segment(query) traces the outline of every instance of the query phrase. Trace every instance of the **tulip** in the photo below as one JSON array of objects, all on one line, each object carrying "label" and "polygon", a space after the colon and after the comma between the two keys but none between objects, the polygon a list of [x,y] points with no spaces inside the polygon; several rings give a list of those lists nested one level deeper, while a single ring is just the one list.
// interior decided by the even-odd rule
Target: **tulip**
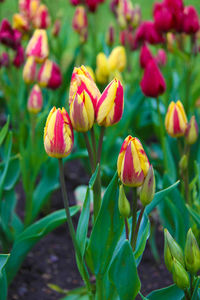
[{"label": "tulip", "polygon": [[183,31],[187,34],[194,34],[199,30],[200,26],[198,14],[194,7],[192,6],[187,6],[184,8],[183,25]]},{"label": "tulip", "polygon": [[123,184],[121,184],[119,190],[118,206],[121,217],[122,215],[124,218],[128,218],[130,214],[130,205],[128,199],[126,197],[124,190]]},{"label": "tulip", "polygon": [[28,31],[29,29],[29,24],[27,20],[23,15],[19,14],[14,14],[13,17],[13,28],[18,30],[23,33]]},{"label": "tulip", "polygon": [[85,66],[85,67],[90,75],[93,81],[95,81],[95,75],[93,69],[89,66]]},{"label": "tulip", "polygon": [[187,270],[192,274],[196,274],[199,271],[200,267],[200,250],[198,244],[194,235],[191,228],[190,228],[187,234],[186,242],[185,247],[185,252],[184,250],[185,256],[185,262]]},{"label": "tulip", "polygon": [[27,106],[28,112],[36,114],[41,111],[43,104],[43,100],[42,93],[40,87],[36,84],[35,84],[32,89],[29,96]]},{"label": "tulip", "polygon": [[190,282],[188,273],[186,271],[180,262],[174,258],[173,261],[172,270],[173,280],[174,282],[179,288],[184,290],[190,287]]},{"label": "tulip", "polygon": [[104,1],[104,0],[103,1],[97,0],[86,0],[86,3],[88,7],[89,11],[94,12],[95,12],[99,4],[100,3]]},{"label": "tulip", "polygon": [[95,113],[92,101],[90,97],[84,89],[83,91],[80,95],[77,93],[74,98],[70,106],[70,118],[74,129],[79,132],[85,132],[91,129],[94,123]]},{"label": "tulip", "polygon": [[114,44],[115,36],[114,27],[111,25],[110,25],[106,34],[106,42],[108,46],[112,46]]},{"label": "tulip", "polygon": [[45,30],[41,29],[36,29],[31,39],[30,40],[26,49],[26,55],[29,56],[34,56],[36,61],[36,62],[41,63],[47,58],[49,54],[48,43],[47,34]]},{"label": "tulip", "polygon": [[165,119],[165,127],[169,135],[173,137],[179,137],[184,135],[186,130],[187,124],[187,118],[185,113],[184,108],[181,102],[179,101],[176,103],[172,101],[169,106],[167,112]]},{"label": "tulip", "polygon": [[85,66],[82,66],[78,68],[75,67],[73,71],[70,85],[69,98],[69,106],[73,100],[75,94],[78,93],[79,95],[81,94],[84,89],[90,97],[92,101],[95,110],[97,101],[100,98],[101,94],[92,78],[90,74],[87,70]]},{"label": "tulip", "polygon": [[123,112],[124,103],[123,92],[123,87],[120,81],[115,78],[105,89],[102,94],[97,103],[96,112],[96,118],[97,122],[100,126],[104,126],[106,127],[111,126],[119,122],[121,119]]},{"label": "tulip", "polygon": [[50,112],[47,119],[44,131],[44,144],[45,150],[48,155],[52,157],[61,158],[68,156],[71,153],[74,142],[74,137],[73,130],[70,119],[68,114],[64,108],[60,109],[60,108],[56,109],[56,107],[53,107]]},{"label": "tulip", "polygon": [[131,136],[128,136],[124,141],[121,148],[118,158],[117,165],[118,175],[123,184],[127,186],[133,187],[137,187],[142,185],[146,176],[147,176],[149,169],[150,164],[149,163],[148,159],[140,141],[138,139]]},{"label": "tulip", "polygon": [[171,271],[172,273],[173,264],[173,260],[176,259],[183,267],[183,268],[185,267],[184,258],[183,252],[181,248],[178,244],[173,238],[170,234],[166,228],[164,231],[165,244],[164,242],[164,256],[165,264],[170,273]]},{"label": "tulip", "polygon": [[164,49],[159,49],[155,58],[156,61],[159,66],[161,66],[161,67],[166,65],[167,61],[167,57],[166,53]]},{"label": "tulip", "polygon": [[0,68],[3,67],[9,67],[10,63],[10,59],[8,53],[4,52],[3,52],[0,57]]},{"label": "tulip", "polygon": [[130,0],[119,0],[118,9],[117,8],[118,21],[121,28],[124,29],[128,26],[128,24],[131,20],[131,19],[133,12],[133,8],[132,4]]},{"label": "tulip", "polygon": [[97,56],[96,60],[97,70],[96,69],[97,79],[99,82],[102,82],[98,80],[100,78],[104,78],[106,80],[105,83],[106,83],[107,80],[110,72],[108,62],[108,60],[106,56],[103,52],[100,52]]},{"label": "tulip", "polygon": [[75,6],[79,5],[80,4],[80,0],[70,0],[70,3]]},{"label": "tulip", "polygon": [[25,83],[29,84],[34,82],[36,79],[36,64],[34,56],[29,56],[27,59],[25,66],[24,64],[23,74],[23,78],[25,82]]},{"label": "tulip", "polygon": [[197,141],[198,137],[198,127],[195,117],[196,116],[192,116],[189,123],[187,125],[185,133],[186,142],[190,145],[194,144]]},{"label": "tulip", "polygon": [[156,29],[163,32],[167,32],[173,29],[173,17],[172,13],[166,5],[162,2],[163,3],[155,3],[153,13],[155,25]]},{"label": "tulip", "polygon": [[149,168],[147,175],[144,180],[144,182],[141,188],[140,193],[140,200],[143,206],[145,206],[149,204],[153,200],[155,193],[155,179],[154,172],[152,164]]},{"label": "tulip", "polygon": [[36,12],[34,17],[32,21],[35,28],[46,29],[49,27],[51,22],[48,9],[46,5],[40,5]]},{"label": "tulip", "polygon": [[173,29],[179,32],[183,31],[182,30],[183,18],[184,18],[183,13],[184,5],[182,0],[164,0],[164,4],[169,10],[172,14],[173,18]]},{"label": "tulip", "polygon": [[121,72],[125,69],[127,61],[126,59],[126,55],[125,48],[122,46],[116,46],[112,51],[108,59],[108,63],[110,71],[119,70],[117,71]]},{"label": "tulip", "polygon": [[62,77],[60,69],[58,65],[54,62],[48,59],[42,64],[42,65],[39,71],[38,76],[38,82],[41,87],[46,87],[52,89],[56,89],[61,85],[62,81]]},{"label": "tulip", "polygon": [[32,0],[30,1],[29,12],[29,17],[32,21],[36,15],[37,12],[40,6],[40,0]]},{"label": "tulip", "polygon": [[59,35],[61,27],[61,22],[58,18],[57,20],[55,20],[52,30],[52,34],[56,37]]},{"label": "tulip", "polygon": [[88,21],[86,12],[84,7],[82,6],[77,6],[72,22],[72,26],[75,31],[79,34],[82,35],[86,33],[84,32],[87,32],[88,25]]},{"label": "tulip", "polygon": [[7,19],[3,19],[0,26],[0,43],[1,43],[16,50],[17,48],[20,44],[22,35],[21,34],[18,30],[12,28],[10,24]]},{"label": "tulip", "polygon": [[156,44],[163,43],[164,41],[164,39],[161,33],[156,29],[155,24],[151,21],[143,21],[137,29],[135,35],[135,41],[136,45],[138,45],[142,43],[147,42],[151,44]]},{"label": "tulip", "polygon": [[19,46],[17,49],[16,54],[14,58],[13,63],[17,69],[18,68],[24,63],[24,50],[22,46]]},{"label": "tulip", "polygon": [[148,45],[144,44],[141,49],[140,54],[140,64],[141,68],[146,68],[147,65],[149,61],[153,59],[153,56],[151,52],[147,46]]},{"label": "tulip", "polygon": [[155,98],[164,93],[166,89],[166,84],[164,78],[157,65],[153,58],[147,65],[145,69],[144,74],[142,80],[140,84],[143,94],[148,97],[153,97]]}]

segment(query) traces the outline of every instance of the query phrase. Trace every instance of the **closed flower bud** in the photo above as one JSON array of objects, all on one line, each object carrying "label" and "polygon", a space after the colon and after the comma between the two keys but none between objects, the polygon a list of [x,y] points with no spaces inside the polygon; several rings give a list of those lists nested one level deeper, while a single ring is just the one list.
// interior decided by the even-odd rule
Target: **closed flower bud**
[{"label": "closed flower bud", "polygon": [[58,89],[62,82],[62,77],[59,66],[54,62],[48,59],[42,64],[42,65],[39,71],[38,76],[38,82],[41,87],[46,87],[52,89]]},{"label": "closed flower bud", "polygon": [[173,27],[173,15],[165,3],[161,2],[162,3],[155,3],[153,13],[155,25],[156,29],[163,32],[167,32],[171,30]]},{"label": "closed flower bud", "polygon": [[98,72],[98,75],[102,74],[101,75],[101,76],[106,78],[107,77],[108,77],[110,72],[108,64],[108,60],[106,56],[103,52],[100,52],[97,56],[96,60],[96,64]]},{"label": "closed flower bud", "polygon": [[183,31],[188,34],[194,34],[198,31],[200,27],[199,18],[198,14],[196,10],[193,6],[187,6],[184,8],[183,19]]},{"label": "closed flower bud", "polygon": [[200,269],[200,250],[195,237],[193,233],[191,228],[190,228],[187,234],[187,235],[184,254],[185,254],[185,261],[186,269],[192,274],[196,274]]},{"label": "closed flower bud", "polygon": [[172,237],[166,228],[164,231],[165,244],[164,242],[164,256],[165,264],[170,273],[171,272],[172,272],[173,265],[173,261],[174,257],[181,265],[182,263],[183,268],[185,267],[184,258],[183,252],[181,248],[177,243]]},{"label": "closed flower bud", "polygon": [[164,49],[159,49],[155,58],[156,61],[159,66],[162,67],[166,65],[167,61],[167,57],[166,53]]},{"label": "closed flower bud", "polygon": [[17,13],[18,14],[14,14],[13,17],[13,28],[18,30],[23,33],[28,31],[29,29],[29,24],[26,18],[22,15]]},{"label": "closed flower bud", "polygon": [[179,163],[179,167],[181,171],[182,172],[183,172],[187,169],[188,165],[188,157],[185,153],[181,158]]},{"label": "closed flower bud", "polygon": [[32,21],[35,28],[46,29],[49,27],[51,22],[48,9],[46,5],[40,5],[35,14]]},{"label": "closed flower bud", "polygon": [[60,109],[60,108],[56,109],[56,107],[53,107],[48,116],[44,130],[44,144],[45,150],[48,155],[52,157],[61,158],[68,156],[71,153],[74,142],[74,137],[73,130],[70,119],[68,114],[64,108]]},{"label": "closed flower bud", "polygon": [[137,28],[141,22],[142,14],[141,15],[141,10],[140,6],[136,4],[134,7],[131,18],[131,26],[132,24],[133,28]]},{"label": "closed flower bud", "polygon": [[25,82],[25,83],[29,84],[34,82],[36,79],[36,64],[34,56],[29,56],[27,59],[27,60],[24,66],[23,73],[23,78]]},{"label": "closed flower bud", "polygon": [[126,59],[126,55],[125,48],[122,46],[116,46],[112,51],[108,59],[108,63],[110,71],[112,71],[117,70],[121,72],[125,69],[127,61]]},{"label": "closed flower bud", "polygon": [[20,45],[22,35],[18,30],[14,29],[13,29],[11,25],[7,19],[3,19],[0,25],[0,43],[1,43],[7,46],[16,50]]},{"label": "closed flower bud", "polygon": [[148,45],[144,44],[141,49],[140,54],[140,64],[141,68],[146,68],[147,65],[149,61],[153,59],[153,56],[151,52],[147,46]]},{"label": "closed flower bud", "polygon": [[61,22],[58,18],[57,20],[55,20],[52,30],[52,32],[53,36],[57,37],[59,35],[61,27]]},{"label": "closed flower bud", "polygon": [[35,84],[32,89],[29,96],[27,106],[28,111],[31,113],[37,114],[38,113],[41,111],[43,104],[43,99],[42,92],[40,88],[37,84]]},{"label": "closed flower bud", "polygon": [[73,19],[72,24],[73,29],[78,33],[81,34],[86,31],[87,31],[88,23],[87,15],[84,7],[82,6],[77,6]]},{"label": "closed flower bud", "polygon": [[110,25],[106,34],[106,42],[108,46],[112,46],[114,43],[115,38],[115,34],[114,27],[111,25]]},{"label": "closed flower bud", "polygon": [[32,21],[33,20],[40,6],[40,0],[30,0],[29,13],[29,17]]},{"label": "closed flower bud", "polygon": [[126,197],[124,190],[123,184],[121,184],[119,188],[119,192],[118,205],[119,211],[121,216],[125,218],[128,218],[130,214],[130,205],[128,199]]},{"label": "closed flower bud", "polygon": [[197,141],[198,137],[198,126],[196,121],[195,116],[192,116],[189,123],[188,122],[187,127],[185,133],[186,142],[191,145],[195,143]]},{"label": "closed flower bud", "polygon": [[72,124],[73,128],[77,131],[81,132],[85,132],[91,129],[94,123],[95,113],[92,101],[90,97],[84,89],[83,91],[80,95],[77,93],[74,98],[75,99],[71,102],[70,109],[70,117]]},{"label": "closed flower bud", "polygon": [[24,15],[27,19],[32,18],[38,8],[40,4],[40,0],[19,0],[19,8],[20,14]]},{"label": "closed flower bud", "polygon": [[176,285],[181,289],[184,290],[190,287],[190,284],[189,275],[186,271],[183,266],[179,261],[174,258],[173,257],[172,272],[173,280]]},{"label": "closed flower bud", "polygon": [[160,95],[164,93],[166,89],[166,84],[164,78],[157,65],[154,59],[150,60],[152,61],[149,61],[145,69],[142,80],[140,84],[143,94],[148,97],[152,97],[156,98]]},{"label": "closed flower bud", "polygon": [[149,168],[147,175],[144,180],[144,182],[141,188],[140,193],[140,200],[143,206],[145,206],[149,204],[153,200],[155,193],[155,179],[154,172],[152,164]]},{"label": "closed flower bud", "polygon": [[148,173],[150,165],[148,159],[140,141],[136,138],[131,137],[133,136],[128,136],[124,141],[121,148],[118,158],[117,165],[118,175],[123,184],[127,186],[134,187],[140,186],[143,184],[144,180]]},{"label": "closed flower bud", "polygon": [[163,43],[164,41],[164,39],[160,31],[159,32],[152,21],[143,21],[137,29],[135,33],[135,43],[138,45],[142,43],[147,42],[150,44],[156,44]]},{"label": "closed flower bud", "polygon": [[49,53],[48,44],[48,40],[46,31],[42,29],[36,29],[31,39],[30,40],[26,49],[26,55],[29,56],[34,56],[36,61],[36,62],[41,63],[48,57]]},{"label": "closed flower bud", "polygon": [[131,19],[133,12],[133,8],[132,4],[130,0],[119,0],[118,8],[117,11],[118,21],[121,28],[123,29],[127,27],[131,20]]},{"label": "closed flower bud", "polygon": [[111,126],[115,124],[120,121],[123,113],[124,102],[123,91],[123,87],[120,81],[116,79],[114,79],[105,89],[102,94],[97,103],[96,112],[96,118],[97,122],[100,126],[104,126],[106,127]]},{"label": "closed flower bud", "polygon": [[184,108],[181,102],[179,101],[176,102],[176,103],[172,101],[169,106],[167,112],[165,119],[165,127],[168,133],[171,137],[179,137],[184,135],[186,130],[187,124],[187,118],[185,113]]},{"label": "closed flower bud", "polygon": [[70,105],[73,99],[75,94],[78,93],[79,95],[85,90],[90,97],[92,101],[95,110],[97,101],[101,95],[101,94],[96,85],[90,74],[86,68],[85,66],[82,66],[78,68],[75,67],[73,71],[70,85],[69,98],[69,105]]},{"label": "closed flower bud", "polygon": [[19,68],[24,62],[24,50],[22,46],[19,46],[16,51],[16,54],[14,58],[13,63],[16,68]]}]

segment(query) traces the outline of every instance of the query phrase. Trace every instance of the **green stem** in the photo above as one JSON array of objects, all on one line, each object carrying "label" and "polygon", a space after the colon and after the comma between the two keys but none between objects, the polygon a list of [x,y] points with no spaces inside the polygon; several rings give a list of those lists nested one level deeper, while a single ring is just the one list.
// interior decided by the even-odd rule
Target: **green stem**
[{"label": "green stem", "polygon": [[77,242],[76,235],[72,220],[70,213],[69,206],[68,198],[65,184],[64,177],[64,170],[62,160],[62,158],[61,158],[57,160],[59,161],[60,180],[62,193],[62,194],[64,205],[66,213],[69,230],[72,240],[74,248],[80,264],[82,265],[83,274],[82,275],[86,285],[89,292],[89,296],[91,300],[93,299],[92,292],[92,287],[90,281],[88,272],[85,264],[81,254],[79,246]]},{"label": "green stem", "polygon": [[92,172],[93,173],[95,169],[94,160],[94,159],[91,146],[89,140],[87,133],[83,132],[85,133],[83,133],[87,149],[90,162],[91,166]]},{"label": "green stem", "polygon": [[93,150],[94,156],[95,165],[96,163],[97,156],[96,158],[97,155],[96,142],[96,141],[94,129],[94,127],[92,127],[91,130],[91,137]]},{"label": "green stem", "polygon": [[162,117],[161,113],[160,108],[159,98],[157,96],[156,100],[157,104],[157,111],[159,119],[160,127],[160,140],[163,151],[164,149],[164,130]]},{"label": "green stem", "polygon": [[136,188],[133,188],[133,200],[132,215],[132,224],[131,239],[131,244],[133,251],[134,249],[134,235],[136,227],[137,217],[137,192]]},{"label": "green stem", "polygon": [[104,300],[103,285],[102,277],[101,276],[97,276],[96,281],[96,296],[95,300]]},{"label": "green stem", "polygon": [[102,148],[104,133],[105,135],[105,129],[106,129],[103,125],[101,128],[100,134],[98,147],[97,154],[97,164],[100,163],[101,157]]},{"label": "green stem", "polygon": [[140,212],[136,227],[133,240],[133,251],[135,250],[137,241],[138,234],[142,218],[144,213],[145,207],[143,206]]},{"label": "green stem", "polygon": [[29,191],[26,191],[25,208],[25,213],[24,226],[26,227],[31,224],[32,214],[32,203],[33,193],[33,189],[34,188],[30,187]]},{"label": "green stem", "polygon": [[128,218],[126,218],[124,219],[125,223],[125,229],[126,235],[126,239],[129,240],[129,229],[128,222]]}]

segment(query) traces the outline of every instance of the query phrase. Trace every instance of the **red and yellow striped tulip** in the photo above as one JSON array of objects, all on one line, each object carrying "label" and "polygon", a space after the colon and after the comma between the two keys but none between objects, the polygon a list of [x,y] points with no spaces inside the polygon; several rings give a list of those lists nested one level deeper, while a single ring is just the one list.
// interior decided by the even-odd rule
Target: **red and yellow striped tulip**
[{"label": "red and yellow striped tulip", "polygon": [[71,105],[71,103],[73,100],[75,95],[78,93],[79,95],[82,94],[83,90],[85,90],[89,96],[92,101],[94,107],[94,111],[96,108],[97,100],[98,100],[101,95],[101,94],[95,83],[90,74],[86,68],[86,67],[82,65],[81,67],[77,68],[75,67],[73,71],[70,85],[69,98],[69,105]]},{"label": "red and yellow striped tulip", "polygon": [[82,6],[77,6],[75,12],[73,19],[72,24],[73,29],[78,33],[81,34],[85,31],[87,31],[88,23],[88,21],[86,11],[84,7]]},{"label": "red and yellow striped tulip", "polygon": [[184,108],[181,102],[179,101],[176,102],[172,101],[169,106],[167,112],[165,119],[165,127],[169,135],[173,137],[179,137],[184,135],[186,130],[187,124],[187,118],[185,113]]},{"label": "red and yellow striped tulip", "polygon": [[47,34],[45,30],[41,29],[36,29],[31,39],[30,40],[26,49],[26,55],[29,56],[34,56],[36,61],[36,62],[41,63],[47,58],[49,54],[48,41]]},{"label": "red and yellow striped tulip", "polygon": [[13,15],[13,28],[18,30],[19,31],[23,33],[28,31],[29,29],[29,24],[26,18],[22,15],[18,13],[17,13]]},{"label": "red and yellow striped tulip", "polygon": [[41,111],[43,104],[43,99],[42,92],[40,88],[37,84],[35,84],[32,89],[29,96],[27,106],[28,111],[31,113],[37,114],[38,113]]},{"label": "red and yellow striped tulip", "polygon": [[71,123],[70,118],[68,114],[64,108],[60,109],[60,108],[56,109],[56,107],[53,107],[48,116],[44,130],[44,144],[45,150],[48,155],[52,157],[61,158],[68,156],[71,153],[74,142],[74,138],[73,129]]},{"label": "red and yellow striped tulip", "polygon": [[150,165],[147,157],[145,152],[139,139],[133,137],[129,135],[124,141],[121,148],[118,158],[117,165],[118,175],[123,184],[127,186],[133,187],[137,187],[142,185],[146,176],[147,176]]},{"label": "red and yellow striped tulip", "polygon": [[95,113],[92,101],[90,97],[87,92],[84,89],[83,91],[80,95],[77,93],[74,98],[70,106],[70,117],[72,124],[73,128],[77,131],[81,132],[85,132],[91,129],[94,123],[95,115]]},{"label": "red and yellow striped tulip", "polygon": [[48,9],[46,5],[40,5],[35,14],[32,21],[35,28],[46,29],[50,26],[51,20],[50,18]]},{"label": "red and yellow striped tulip", "polygon": [[119,122],[122,116],[123,112],[124,102],[123,91],[123,87],[120,81],[115,78],[105,89],[102,94],[97,103],[96,112],[96,118],[97,122],[100,126],[104,126],[107,127],[113,125],[118,122]]},{"label": "red and yellow striped tulip", "polygon": [[41,67],[38,74],[38,82],[41,87],[46,87],[52,89],[56,89],[61,85],[62,81],[62,77],[60,69],[58,65],[54,62],[48,59],[47,58]]},{"label": "red and yellow striped tulip", "polygon": [[34,82],[36,79],[36,64],[34,56],[29,56],[27,59],[27,60],[24,66],[23,73],[23,78],[25,82],[25,83],[29,84]]}]

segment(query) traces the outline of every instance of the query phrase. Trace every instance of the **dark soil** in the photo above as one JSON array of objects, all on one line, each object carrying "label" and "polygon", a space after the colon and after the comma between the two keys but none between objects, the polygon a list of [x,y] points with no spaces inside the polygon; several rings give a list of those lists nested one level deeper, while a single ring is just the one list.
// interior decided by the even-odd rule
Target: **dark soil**
[{"label": "dark soil", "polygon": [[[66,225],[63,225],[41,240],[32,250],[28,255],[13,282],[9,287],[8,300],[13,300],[17,299],[24,300],[54,300],[61,299],[63,295],[51,290],[48,286],[48,284],[55,284],[65,289],[72,289],[83,284],[76,266],[71,239]],[[172,283],[171,275],[167,271],[163,262],[163,234],[160,227],[157,231],[156,239],[161,258],[161,264],[156,264],[151,252],[149,244],[147,244],[144,255],[139,267],[139,274],[142,285],[142,294],[146,295],[152,290],[164,287]],[[74,170],[74,163],[67,165],[68,172],[66,174],[68,185],[68,192],[72,206],[75,202],[73,191],[74,188],[80,184],[86,184],[88,181],[88,177],[80,164],[76,164],[76,168]],[[62,204],[61,195],[60,191],[56,191],[52,197],[51,210],[54,211],[63,207]],[[74,224],[77,224],[78,216],[73,217]],[[21,204],[17,209],[21,211]],[[76,174],[81,175],[78,179]],[[138,295],[137,299],[141,299]]]}]

